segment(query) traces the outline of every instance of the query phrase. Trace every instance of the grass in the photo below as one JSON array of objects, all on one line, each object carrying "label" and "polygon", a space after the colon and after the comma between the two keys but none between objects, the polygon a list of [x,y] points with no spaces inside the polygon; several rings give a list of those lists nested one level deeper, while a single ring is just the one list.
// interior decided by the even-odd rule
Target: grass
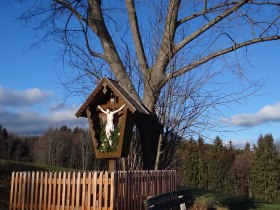
[{"label": "grass", "polygon": [[280,203],[270,203],[257,200],[243,197],[238,197],[227,193],[223,193],[219,192],[206,190],[202,189],[191,189],[191,192],[195,198],[206,194],[211,194],[215,196],[216,200],[220,202],[222,205],[227,207],[231,210],[251,210],[255,209],[262,210],[280,210]]},{"label": "grass", "polygon": [[0,210],[3,210],[8,209],[9,196],[10,192],[10,183],[11,175],[13,171],[69,171],[73,171],[73,169],[58,167],[39,165],[37,165],[32,163],[13,161],[0,159]]}]

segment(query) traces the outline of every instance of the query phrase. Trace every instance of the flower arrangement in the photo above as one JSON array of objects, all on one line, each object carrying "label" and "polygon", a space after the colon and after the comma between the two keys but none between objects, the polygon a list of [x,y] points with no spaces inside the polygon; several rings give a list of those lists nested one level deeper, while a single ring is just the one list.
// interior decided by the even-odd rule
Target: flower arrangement
[{"label": "flower arrangement", "polygon": [[111,132],[111,139],[107,139],[106,135],[105,126],[106,128],[106,123],[105,123],[102,121],[101,120],[100,126],[100,130],[98,131],[99,137],[99,146],[98,144],[97,150],[100,152],[113,152],[117,150],[118,146],[119,139],[120,133],[120,125],[118,124],[115,125],[114,129],[115,130]]}]

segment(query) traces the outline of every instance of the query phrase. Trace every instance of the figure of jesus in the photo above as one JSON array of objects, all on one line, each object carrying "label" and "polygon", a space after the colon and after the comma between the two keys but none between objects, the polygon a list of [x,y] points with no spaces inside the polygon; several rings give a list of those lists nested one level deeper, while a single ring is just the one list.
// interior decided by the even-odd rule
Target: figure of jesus
[{"label": "figure of jesus", "polygon": [[98,107],[101,111],[107,115],[106,127],[105,128],[106,137],[109,141],[110,146],[112,145],[111,134],[111,132],[114,132],[114,124],[113,122],[114,114],[122,110],[125,105],[122,106],[118,109],[114,111],[110,111],[110,109],[106,109],[106,111],[104,110],[98,105]]}]

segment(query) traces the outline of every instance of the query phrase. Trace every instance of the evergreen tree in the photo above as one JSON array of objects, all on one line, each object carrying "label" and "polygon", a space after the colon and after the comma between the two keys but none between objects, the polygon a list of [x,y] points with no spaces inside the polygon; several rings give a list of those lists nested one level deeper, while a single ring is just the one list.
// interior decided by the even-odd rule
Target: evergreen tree
[{"label": "evergreen tree", "polygon": [[10,154],[8,153],[10,152],[8,146],[10,145],[8,144],[9,136],[8,131],[0,125],[0,158],[9,159]]},{"label": "evergreen tree", "polygon": [[269,201],[271,202],[280,200],[280,162],[275,145],[274,144],[274,140],[271,134],[267,134],[264,136],[260,136],[258,140],[257,145],[255,148],[255,151],[253,155],[253,160],[251,170],[251,182],[252,192],[254,197]]},{"label": "evergreen tree", "polygon": [[225,191],[227,192],[232,191],[233,185],[233,173],[232,168],[234,160],[234,152],[229,148],[224,147],[223,144],[222,140],[217,136],[214,141],[212,146],[210,148],[208,155],[209,160],[208,169],[209,189],[221,191]]},{"label": "evergreen tree", "polygon": [[200,135],[197,141],[198,151],[198,187],[206,189],[207,188],[208,178],[207,163],[207,159],[206,155],[207,147],[202,137]]},{"label": "evergreen tree", "polygon": [[245,153],[250,154],[251,154],[251,148],[250,143],[247,142],[245,145],[244,150]]},{"label": "evergreen tree", "polygon": [[186,142],[186,146],[185,150],[186,152],[184,158],[184,181],[186,186],[191,187],[197,187],[198,185],[198,154],[197,143],[192,137],[190,140]]},{"label": "evergreen tree", "polygon": [[0,158],[5,158],[5,141],[2,135],[2,130],[3,132],[2,127],[0,124]]},{"label": "evergreen tree", "polygon": [[230,147],[223,147],[222,158],[222,174],[223,187],[223,191],[228,192],[233,192],[234,179],[233,172],[233,166],[235,158],[235,152],[231,140],[229,146]]},{"label": "evergreen tree", "polygon": [[222,183],[221,176],[222,162],[223,160],[221,159],[222,155],[223,146],[222,144],[222,140],[217,136],[214,141],[213,143],[214,144],[210,146],[208,154],[209,161],[208,166],[208,178],[209,180],[208,185],[208,189],[217,190],[222,191]]},{"label": "evergreen tree", "polygon": [[1,134],[4,139],[7,139],[9,136],[8,132],[5,127],[4,129],[3,127]]}]

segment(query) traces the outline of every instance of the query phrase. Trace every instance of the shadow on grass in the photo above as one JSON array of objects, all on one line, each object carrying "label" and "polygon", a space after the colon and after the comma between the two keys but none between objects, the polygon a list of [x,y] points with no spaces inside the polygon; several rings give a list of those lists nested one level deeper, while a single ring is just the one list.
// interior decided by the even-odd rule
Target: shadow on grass
[{"label": "shadow on grass", "polygon": [[262,210],[280,210],[280,203],[271,203],[258,200],[244,197],[241,197],[235,196],[231,194],[208,190],[203,189],[191,188],[190,190],[192,194],[195,198],[208,194],[210,194],[214,195],[216,200],[224,206],[231,210],[251,210],[255,209]]},{"label": "shadow on grass", "polygon": [[190,189],[194,197],[198,197],[202,196],[206,194],[210,194],[214,195],[218,202],[219,202],[224,206],[228,207],[231,210],[243,210],[256,209],[257,207],[255,202],[253,199],[241,197],[234,196],[230,194],[213,191],[206,190],[202,189]]},{"label": "shadow on grass", "polygon": [[231,210],[238,210],[242,209],[243,210],[256,209],[257,207],[253,199],[247,198],[243,198],[235,197],[237,198],[232,198],[221,201],[219,202],[223,205],[226,206]]}]

